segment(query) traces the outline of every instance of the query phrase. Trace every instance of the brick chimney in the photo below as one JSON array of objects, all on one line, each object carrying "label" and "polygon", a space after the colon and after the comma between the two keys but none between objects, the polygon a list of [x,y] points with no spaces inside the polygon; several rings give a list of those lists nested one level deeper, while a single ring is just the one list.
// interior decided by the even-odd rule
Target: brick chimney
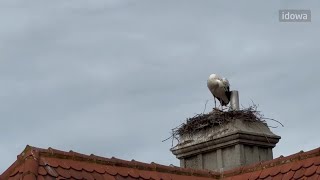
[{"label": "brick chimney", "polygon": [[281,137],[271,132],[266,123],[255,121],[247,121],[240,119],[235,120],[219,126],[215,126],[211,128],[202,130],[196,133],[183,135],[180,139],[179,144],[171,149],[172,153],[180,160],[180,166],[188,168],[203,169],[219,171],[227,170],[241,166],[267,160],[273,159],[273,154],[272,150],[278,142]]}]

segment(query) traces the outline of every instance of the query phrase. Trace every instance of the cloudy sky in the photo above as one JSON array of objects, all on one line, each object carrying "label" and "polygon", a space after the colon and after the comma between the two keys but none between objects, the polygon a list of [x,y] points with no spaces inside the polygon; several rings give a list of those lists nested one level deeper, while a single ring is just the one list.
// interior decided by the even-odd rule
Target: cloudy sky
[{"label": "cloudy sky", "polygon": [[[148,162],[178,165],[178,160],[170,153],[171,141],[160,142],[170,136],[171,128],[180,124],[187,118],[203,111],[205,102],[213,98],[206,86],[206,80],[211,73],[216,73],[228,78],[231,84],[231,89],[239,89],[241,105],[248,106],[254,101],[265,116],[281,121],[286,126],[272,130],[283,138],[274,150],[274,156],[287,155],[303,150],[308,150],[319,147],[319,127],[318,106],[320,86],[319,77],[316,72],[320,67],[319,23],[320,5],[319,0],[309,1],[224,1],[204,0],[200,1],[164,0],[91,0],[57,0],[53,1],[33,0],[29,1],[17,0],[0,0],[0,122],[0,173],[10,166],[27,144],[43,148],[51,147],[67,151],[71,150],[89,154]],[[278,9],[310,9],[312,14],[312,23],[280,23],[278,19]],[[207,112],[214,106],[213,101],[208,101]],[[278,125],[271,121],[269,125]]]}]

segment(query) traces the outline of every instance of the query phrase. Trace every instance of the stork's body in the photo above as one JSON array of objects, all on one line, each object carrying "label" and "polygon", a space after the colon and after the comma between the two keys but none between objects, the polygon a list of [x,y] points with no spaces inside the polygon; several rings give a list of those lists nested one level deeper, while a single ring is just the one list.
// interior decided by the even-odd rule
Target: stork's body
[{"label": "stork's body", "polygon": [[211,74],[207,82],[207,85],[209,89],[215,98],[217,98],[222,106],[226,106],[230,101],[230,99],[231,93],[229,88],[231,86],[226,78],[222,78],[219,76],[215,74]]}]

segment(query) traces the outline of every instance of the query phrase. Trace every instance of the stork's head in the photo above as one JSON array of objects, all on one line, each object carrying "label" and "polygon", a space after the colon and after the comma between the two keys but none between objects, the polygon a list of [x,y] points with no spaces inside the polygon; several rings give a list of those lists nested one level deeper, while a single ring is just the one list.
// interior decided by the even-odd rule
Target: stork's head
[{"label": "stork's head", "polygon": [[209,77],[209,79],[214,79],[218,76],[215,74],[211,74]]}]

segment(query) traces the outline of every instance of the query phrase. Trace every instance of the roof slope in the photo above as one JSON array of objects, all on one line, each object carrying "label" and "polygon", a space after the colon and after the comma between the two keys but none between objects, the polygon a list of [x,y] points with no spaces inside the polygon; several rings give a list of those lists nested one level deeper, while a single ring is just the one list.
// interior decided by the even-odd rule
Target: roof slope
[{"label": "roof slope", "polygon": [[98,180],[139,179],[170,180],[168,179],[187,180],[212,180],[218,178],[218,174],[209,171],[188,169],[160,165],[155,163],[148,164],[135,161],[126,161],[114,158],[105,158],[92,155],[89,156],[70,151],[70,152],[59,151],[51,148],[47,149],[43,149],[27,146],[23,152],[18,157],[16,162],[11,166],[0,176],[0,180],[12,180],[16,179],[23,180],[62,179],[85,179],[92,180],[96,179]]},{"label": "roof slope", "polygon": [[229,180],[262,179],[320,179],[320,148],[315,149],[307,152],[302,152],[286,157],[280,157],[273,160],[246,166],[221,173],[209,171],[181,168],[160,165],[154,163],[148,164],[135,161],[126,161],[114,158],[105,158],[92,155],[89,156],[70,151],[70,152],[59,151],[51,148],[47,149],[43,149],[27,146],[24,151],[20,154],[15,162],[0,176],[0,180],[11,180],[18,179],[20,180],[65,179],[111,180],[126,179],[136,180],[134,179],[147,180],[151,179],[158,180],[168,180],[172,179],[177,180],[204,180],[225,179]]},{"label": "roof slope", "polygon": [[301,151],[301,152],[285,157],[282,156],[278,158],[272,160],[251,165],[224,172],[221,176],[223,179],[232,180],[243,180],[248,179],[252,180],[263,179],[285,180],[294,179],[320,179],[320,148],[318,148],[313,150],[306,152]]}]

